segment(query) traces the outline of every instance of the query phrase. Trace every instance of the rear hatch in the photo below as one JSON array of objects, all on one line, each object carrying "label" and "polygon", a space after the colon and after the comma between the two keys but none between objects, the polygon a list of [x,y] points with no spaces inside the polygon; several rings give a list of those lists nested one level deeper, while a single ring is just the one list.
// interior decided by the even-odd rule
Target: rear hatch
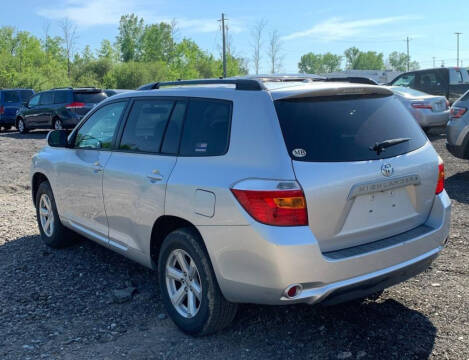
[{"label": "rear hatch", "polygon": [[2,112],[4,119],[9,119],[9,120],[17,118],[16,117],[16,113],[22,103],[19,92],[16,90],[7,90],[3,91],[3,107],[1,112]]},{"label": "rear hatch", "polygon": [[73,90],[73,98],[73,106],[67,107],[81,117],[83,116],[101,101],[107,98],[106,93],[100,89],[85,89],[81,90]]},{"label": "rear hatch", "polygon": [[[340,95],[311,93],[280,97],[274,101],[286,145],[290,154],[297,179],[304,191],[307,203],[309,226],[316,237],[323,252],[346,248],[393,236],[419,226],[426,221],[434,199],[438,173],[438,156],[418,125],[398,99],[387,90],[376,87],[356,88],[340,89]],[[369,150],[376,144],[387,140],[409,138],[400,144],[388,147],[383,151]]]}]

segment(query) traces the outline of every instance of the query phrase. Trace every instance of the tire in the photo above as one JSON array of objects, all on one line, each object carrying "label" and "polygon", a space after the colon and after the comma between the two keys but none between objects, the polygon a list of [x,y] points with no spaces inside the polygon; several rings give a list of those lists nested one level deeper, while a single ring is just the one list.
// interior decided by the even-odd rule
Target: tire
[{"label": "tire", "polygon": [[[35,199],[37,220],[41,237],[45,244],[53,248],[62,248],[72,244],[75,239],[73,233],[62,225],[57,210],[52,190],[48,182],[44,181],[39,186]],[[52,218],[51,223],[47,227],[47,221],[44,221],[44,217],[41,218],[41,212],[45,211],[49,212],[45,219]]]},{"label": "tire", "polygon": [[53,125],[53,129],[56,130],[60,130],[64,129],[63,123],[61,119],[56,118],[55,120],[54,118]]},{"label": "tire", "polygon": [[23,119],[21,118],[20,117],[17,121],[17,122],[16,126],[18,130],[21,134],[25,134],[28,133],[29,129],[28,130]]},{"label": "tire", "polygon": [[[196,336],[202,336],[217,332],[228,326],[235,317],[237,310],[237,304],[228,302],[223,296],[219,287],[208,255],[202,244],[202,239],[193,229],[183,228],[171,232],[164,240],[159,254],[158,265],[159,284],[163,302],[169,315],[176,325],[185,333]],[[179,263],[173,263],[173,260],[178,259],[180,254],[188,264],[195,264],[196,269],[193,276],[187,271],[185,284],[191,283],[191,287],[186,287],[184,283],[167,276],[167,266],[171,264],[173,269],[183,270]],[[171,302],[170,294],[175,294],[185,286],[188,290],[181,297],[180,305],[176,306]],[[193,315],[189,315],[190,308],[189,301],[190,295],[194,300]],[[197,285],[200,290],[198,298],[196,294]],[[171,286],[177,283],[181,284],[179,288]],[[183,275],[183,271],[179,271],[179,275]],[[184,304],[188,312],[184,312]],[[194,268],[189,265],[189,269]]]}]

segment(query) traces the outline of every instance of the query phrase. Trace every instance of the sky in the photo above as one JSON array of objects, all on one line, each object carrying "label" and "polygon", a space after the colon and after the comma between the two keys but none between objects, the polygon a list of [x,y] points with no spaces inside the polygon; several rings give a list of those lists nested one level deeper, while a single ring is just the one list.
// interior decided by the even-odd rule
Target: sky
[{"label": "sky", "polygon": [[219,20],[223,11],[226,15],[229,32],[234,53],[249,60],[252,56],[252,27],[264,18],[266,24],[261,72],[269,72],[269,66],[266,53],[269,35],[274,29],[281,35],[282,72],[291,73],[298,72],[298,65],[301,55],[309,52],[320,53],[330,52],[340,55],[349,47],[356,46],[361,50],[383,52],[386,58],[391,51],[406,51],[406,37],[410,38],[410,53],[412,60],[417,60],[422,68],[445,65],[456,66],[456,32],[462,32],[460,39],[460,58],[465,66],[469,66],[469,0],[440,1],[432,0],[421,1],[397,0],[388,1],[374,0],[331,0],[327,1],[305,0],[284,1],[271,0],[229,1],[207,0],[203,1],[171,0],[1,0],[0,26],[12,26],[19,30],[26,30],[42,38],[47,27],[51,35],[60,35],[59,22],[66,17],[77,26],[78,36],[77,48],[81,49],[88,45],[95,50],[103,39],[115,40],[121,14],[135,13],[147,23],[176,20],[179,40],[185,37],[195,40],[201,48],[218,56],[220,52],[221,38]]}]

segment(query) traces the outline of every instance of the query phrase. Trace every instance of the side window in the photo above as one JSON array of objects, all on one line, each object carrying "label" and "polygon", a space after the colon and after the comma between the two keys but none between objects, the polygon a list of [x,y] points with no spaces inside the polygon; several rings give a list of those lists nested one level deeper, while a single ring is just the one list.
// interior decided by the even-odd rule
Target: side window
[{"label": "side window", "polygon": [[112,140],[120,118],[126,106],[127,102],[119,102],[106,105],[99,109],[89,117],[80,129],[79,129],[75,138],[75,148],[103,149],[107,149],[111,148]]},{"label": "side window", "polygon": [[409,74],[406,74],[401,76],[393,82],[392,83],[393,86],[400,86],[407,87],[411,87],[414,85],[415,79],[415,74],[411,74],[413,73]]},{"label": "side window", "polygon": [[155,153],[159,152],[160,146],[169,116],[173,107],[174,101],[166,100],[136,100],[133,105],[124,129],[121,141],[118,149],[140,152],[148,152]]},{"label": "side window", "polygon": [[19,103],[20,101],[19,95],[17,91],[5,91],[4,94],[4,102],[7,103]]},{"label": "side window", "polygon": [[28,106],[33,107],[39,105],[39,101],[41,94],[38,94],[34,96],[29,100]]},{"label": "side window", "polygon": [[48,105],[53,104],[54,100],[54,94],[51,92],[45,92],[47,93],[42,93],[40,97],[40,105]]},{"label": "side window", "polygon": [[56,91],[55,94],[54,100],[54,104],[64,104],[68,102],[68,94],[70,94],[66,91]]},{"label": "side window", "polygon": [[434,72],[422,72],[424,73],[420,73],[419,82],[420,87],[425,88],[435,88],[439,86],[440,84],[436,75]]},{"label": "side window", "polygon": [[184,101],[178,101],[175,106],[173,111],[166,131],[165,136],[161,150],[162,153],[167,154],[177,154],[179,146],[179,142],[186,109],[188,103]]},{"label": "side window", "polygon": [[222,155],[226,153],[228,146],[231,111],[231,103],[226,101],[192,100],[189,105],[182,135],[180,156],[211,156]]}]

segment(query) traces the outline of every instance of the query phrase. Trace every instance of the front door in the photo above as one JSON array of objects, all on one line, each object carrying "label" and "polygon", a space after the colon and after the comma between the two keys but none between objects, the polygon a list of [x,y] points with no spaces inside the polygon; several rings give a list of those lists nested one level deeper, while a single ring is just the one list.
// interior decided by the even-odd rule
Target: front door
[{"label": "front door", "polygon": [[[103,189],[104,199],[109,225],[109,233],[110,245],[122,251],[132,250],[142,252],[148,252],[153,224],[158,217],[164,214],[165,192],[168,179],[176,163],[176,149],[174,141],[166,143],[166,138],[179,139],[179,133],[185,111],[186,103],[172,100],[156,99],[135,100],[124,128],[118,149],[114,152],[106,165],[104,172]],[[164,134],[166,134],[165,140],[163,145]]]},{"label": "front door", "polygon": [[121,117],[128,101],[122,101],[105,105],[92,114],[80,128],[74,137],[74,147],[66,152],[66,158],[59,167],[58,172],[64,185],[61,190],[61,213],[67,223],[77,231],[100,242],[108,243],[108,225],[103,200],[102,188],[103,172],[110,157],[113,140]]},{"label": "front door", "polygon": [[30,128],[35,127],[38,123],[38,117],[40,114],[40,110],[39,106],[40,98],[42,94],[38,94],[30,98],[26,108],[23,113],[25,125]]}]

